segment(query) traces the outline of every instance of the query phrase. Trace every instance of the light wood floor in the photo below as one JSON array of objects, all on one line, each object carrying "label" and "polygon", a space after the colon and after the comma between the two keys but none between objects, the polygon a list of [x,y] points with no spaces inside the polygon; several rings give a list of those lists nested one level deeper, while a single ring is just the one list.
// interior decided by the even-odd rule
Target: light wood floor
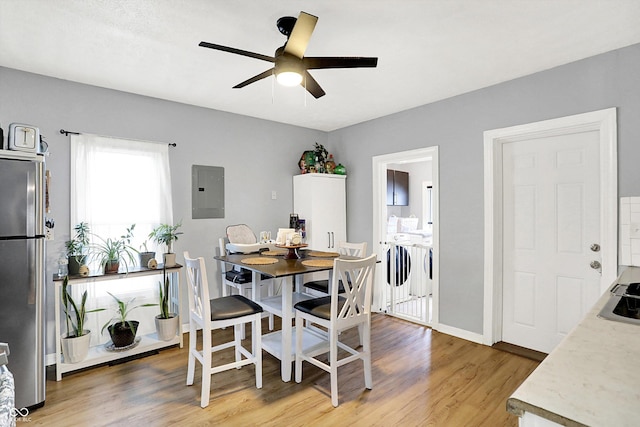
[{"label": "light wood floor", "polygon": [[[424,327],[376,313],[372,320],[373,390],[365,390],[361,363],[355,362],[340,368],[339,380],[340,406],[333,409],[329,395],[329,374],[307,364],[303,365],[303,383],[283,383],[280,378],[279,361],[264,352],[263,389],[255,389],[254,369],[250,366],[213,375],[210,406],[202,410],[199,405],[201,369],[196,368],[196,383],[189,387],[185,386],[187,357],[186,347],[166,349],[155,355],[114,366],[104,366],[66,375],[61,382],[56,382],[52,366],[48,368],[47,392],[45,406],[30,413],[30,425],[59,426],[203,426],[210,425],[233,426],[444,426],[517,426],[517,417],[507,414],[505,407],[506,399],[538,364],[534,361],[495,349],[445,335]],[[347,342],[357,342],[357,333],[346,332]],[[215,333],[229,334],[229,329]]]}]

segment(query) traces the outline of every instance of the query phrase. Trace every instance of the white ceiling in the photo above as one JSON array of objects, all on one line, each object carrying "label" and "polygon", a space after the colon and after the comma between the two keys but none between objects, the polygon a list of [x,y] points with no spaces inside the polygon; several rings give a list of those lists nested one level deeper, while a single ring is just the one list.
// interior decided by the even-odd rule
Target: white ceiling
[{"label": "white ceiling", "polygon": [[[640,0],[343,0],[339,1],[249,0],[0,0],[0,65],[53,77],[321,130],[330,131],[470,91],[640,42]],[[200,40],[269,55],[286,41],[274,25],[280,16],[297,16],[300,9],[320,17],[307,49],[307,56],[378,56],[378,68],[318,70],[310,71],[328,95],[316,100],[300,87],[286,88],[274,85],[271,77],[240,89],[231,89],[234,85],[271,67],[272,63],[198,47]]]}]

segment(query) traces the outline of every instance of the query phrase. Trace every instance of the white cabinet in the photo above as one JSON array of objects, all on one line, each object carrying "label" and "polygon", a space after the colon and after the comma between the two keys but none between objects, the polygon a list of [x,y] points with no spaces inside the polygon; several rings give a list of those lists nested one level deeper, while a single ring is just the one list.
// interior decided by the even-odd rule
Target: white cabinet
[{"label": "white cabinet", "polygon": [[300,219],[305,219],[306,235],[306,241],[310,249],[319,250],[336,251],[339,241],[346,241],[346,175],[310,173],[293,176],[294,200],[294,212],[298,214]]}]

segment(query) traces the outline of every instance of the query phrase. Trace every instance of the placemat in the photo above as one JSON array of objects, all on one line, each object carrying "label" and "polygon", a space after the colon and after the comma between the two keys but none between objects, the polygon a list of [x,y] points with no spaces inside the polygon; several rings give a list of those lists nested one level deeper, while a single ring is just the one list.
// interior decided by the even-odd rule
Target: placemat
[{"label": "placemat", "polygon": [[329,260],[330,259],[313,259],[309,260],[305,260],[301,263],[306,266],[313,267],[332,267],[334,262],[333,263],[333,259]]},{"label": "placemat", "polygon": [[257,257],[253,257],[251,258],[246,258],[241,260],[241,263],[249,265],[263,265],[274,264],[280,261],[277,259],[271,258]]},{"label": "placemat", "polygon": [[336,252],[331,252],[315,251],[311,251],[307,253],[309,254],[308,255],[312,257],[329,258],[334,258],[339,256],[340,254]]},{"label": "placemat", "polygon": [[286,255],[288,251],[284,250],[269,250],[261,252],[261,255],[272,256],[277,256]]}]

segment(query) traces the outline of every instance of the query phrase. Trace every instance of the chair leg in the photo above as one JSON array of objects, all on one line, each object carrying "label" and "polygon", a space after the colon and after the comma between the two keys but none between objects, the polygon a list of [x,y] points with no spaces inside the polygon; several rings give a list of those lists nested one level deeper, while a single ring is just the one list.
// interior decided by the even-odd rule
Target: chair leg
[{"label": "chair leg", "polygon": [[296,312],[295,322],[296,336],[295,362],[295,382],[299,384],[302,380],[302,348],[303,326],[303,321],[301,316]]},{"label": "chair leg", "polygon": [[261,321],[262,317],[261,314],[257,314],[252,323],[252,351],[254,359],[256,376],[256,388],[262,388],[262,359],[261,336]]},{"label": "chair leg", "polygon": [[211,348],[211,330],[207,331],[207,328],[203,328],[203,354],[202,379],[201,402],[201,407],[204,408],[209,405],[210,396],[211,376],[212,354],[210,350]]},{"label": "chair leg", "polygon": [[338,337],[338,333],[332,329],[329,331],[330,349],[329,359],[330,367],[331,398],[333,407],[338,407],[338,383],[337,360],[338,347],[337,345]]},{"label": "chair leg", "polygon": [[[235,358],[236,362],[240,361],[242,356],[240,351],[241,343],[244,334],[245,324],[238,324],[234,326],[234,342]],[[237,369],[241,369],[241,367],[237,367]]]},{"label": "chair leg", "polygon": [[197,331],[194,325],[190,325],[189,336],[189,343],[188,364],[187,379],[186,383],[188,386],[193,385],[194,380],[195,366],[195,358],[194,353],[196,350]]},{"label": "chair leg", "polygon": [[364,344],[363,336],[364,330],[364,324],[362,324],[358,325],[359,342],[360,346],[363,346]]},{"label": "chair leg", "polygon": [[363,365],[365,380],[365,387],[370,390],[372,389],[372,374],[370,334],[371,325],[368,321],[366,324],[362,324],[363,331],[360,336],[363,343],[362,354],[363,352]]}]

